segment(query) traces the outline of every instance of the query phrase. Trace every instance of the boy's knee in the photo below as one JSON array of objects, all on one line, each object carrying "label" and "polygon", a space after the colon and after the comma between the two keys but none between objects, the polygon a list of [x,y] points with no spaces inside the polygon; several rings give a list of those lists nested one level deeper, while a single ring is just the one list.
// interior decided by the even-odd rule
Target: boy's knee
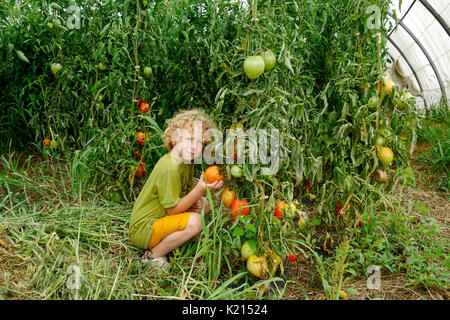
[{"label": "boy's knee", "polygon": [[201,215],[197,213],[191,213],[188,223],[187,228],[195,235],[199,234],[200,233],[202,229],[201,220]]}]

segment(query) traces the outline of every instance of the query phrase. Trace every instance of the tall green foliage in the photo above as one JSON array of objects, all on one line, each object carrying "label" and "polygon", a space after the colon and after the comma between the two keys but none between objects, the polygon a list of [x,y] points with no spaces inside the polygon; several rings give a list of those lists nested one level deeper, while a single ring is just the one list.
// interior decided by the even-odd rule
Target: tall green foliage
[{"label": "tall green foliage", "polygon": [[[411,129],[410,120],[415,117],[412,101],[403,101],[400,109],[393,93],[377,105],[368,102],[384,70],[387,57],[385,49],[387,31],[385,24],[389,1],[346,1],[267,1],[251,2],[248,8],[243,2],[227,1],[103,1],[61,1],[56,2],[40,1],[10,1],[2,3],[2,14],[7,18],[2,21],[0,48],[2,59],[0,66],[0,111],[1,149],[5,150],[12,139],[13,148],[25,148],[35,144],[39,147],[45,137],[56,139],[61,147],[80,149],[93,147],[90,160],[92,184],[113,189],[121,188],[124,194],[129,194],[133,179],[134,151],[141,147],[134,141],[137,131],[149,131],[150,138],[144,149],[144,161],[153,164],[163,152],[160,135],[166,121],[179,109],[203,108],[215,119],[220,129],[228,128],[232,123],[241,122],[245,128],[266,129],[277,128],[283,136],[281,169],[271,183],[290,181],[293,185],[282,195],[288,198],[302,196],[306,179],[312,186],[327,186],[327,196],[341,197],[362,189],[358,179],[368,179],[379,165],[376,154],[375,139],[381,134],[393,150],[398,164],[405,163],[407,156],[407,142],[405,137]],[[259,54],[270,48],[278,59],[274,69],[251,82],[243,73],[243,62],[247,56]],[[80,8],[80,29],[68,27],[74,13],[67,10],[72,4]],[[366,10],[373,5],[380,9],[381,30],[372,28],[374,13]],[[142,117],[137,106],[140,97],[150,104],[150,113]],[[257,178],[258,165],[245,167],[245,175],[249,181]],[[60,63],[63,68],[54,75],[50,67],[52,63]],[[242,187],[243,196],[250,197],[255,192],[249,187]],[[142,71],[147,66],[152,68],[152,76],[146,77]],[[359,93],[366,82],[370,89]],[[105,71],[98,67],[100,63],[107,67]]]}]

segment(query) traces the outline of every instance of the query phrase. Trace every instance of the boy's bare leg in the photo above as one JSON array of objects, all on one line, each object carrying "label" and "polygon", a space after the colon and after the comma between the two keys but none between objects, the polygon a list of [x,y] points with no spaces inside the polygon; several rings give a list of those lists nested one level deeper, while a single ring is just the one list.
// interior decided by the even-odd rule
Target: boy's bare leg
[{"label": "boy's bare leg", "polygon": [[152,253],[150,257],[155,258],[165,256],[169,252],[177,248],[194,236],[201,232],[201,218],[200,214],[196,213],[192,213],[189,218],[186,228],[183,230],[172,233],[167,236],[162,240],[153,248],[151,249]]}]

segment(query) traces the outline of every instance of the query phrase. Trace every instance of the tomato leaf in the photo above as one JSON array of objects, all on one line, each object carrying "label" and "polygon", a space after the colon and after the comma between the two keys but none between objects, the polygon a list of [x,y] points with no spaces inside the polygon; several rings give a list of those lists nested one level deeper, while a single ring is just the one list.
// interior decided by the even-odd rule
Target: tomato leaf
[{"label": "tomato leaf", "polygon": [[247,230],[250,232],[256,233],[256,229],[254,224],[250,224],[247,226]]},{"label": "tomato leaf", "polygon": [[321,223],[321,218],[314,218],[314,220],[313,218],[309,224],[312,226],[320,225]]},{"label": "tomato leaf", "polygon": [[286,55],[284,61],[285,66],[291,71],[294,76],[295,73],[292,67],[290,60],[290,56]]},{"label": "tomato leaf", "polygon": [[244,235],[244,231],[241,227],[237,226],[234,230],[232,235],[234,236],[232,237],[236,237]]},{"label": "tomato leaf", "polygon": [[16,50],[16,52],[19,58],[23,61],[27,63],[31,63],[29,61],[23,52],[19,50]]}]

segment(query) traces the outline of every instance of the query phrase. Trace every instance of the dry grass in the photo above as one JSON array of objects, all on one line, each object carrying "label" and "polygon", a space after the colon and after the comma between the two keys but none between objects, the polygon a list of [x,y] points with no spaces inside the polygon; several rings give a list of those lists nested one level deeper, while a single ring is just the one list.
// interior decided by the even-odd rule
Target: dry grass
[{"label": "dry grass", "polygon": [[29,285],[29,281],[30,271],[28,267],[29,263],[17,253],[14,244],[9,239],[4,232],[0,232],[0,287],[8,288],[10,291],[0,291],[0,298],[6,299],[10,299],[13,297],[20,299],[28,298],[34,296],[39,293],[34,292]]}]

